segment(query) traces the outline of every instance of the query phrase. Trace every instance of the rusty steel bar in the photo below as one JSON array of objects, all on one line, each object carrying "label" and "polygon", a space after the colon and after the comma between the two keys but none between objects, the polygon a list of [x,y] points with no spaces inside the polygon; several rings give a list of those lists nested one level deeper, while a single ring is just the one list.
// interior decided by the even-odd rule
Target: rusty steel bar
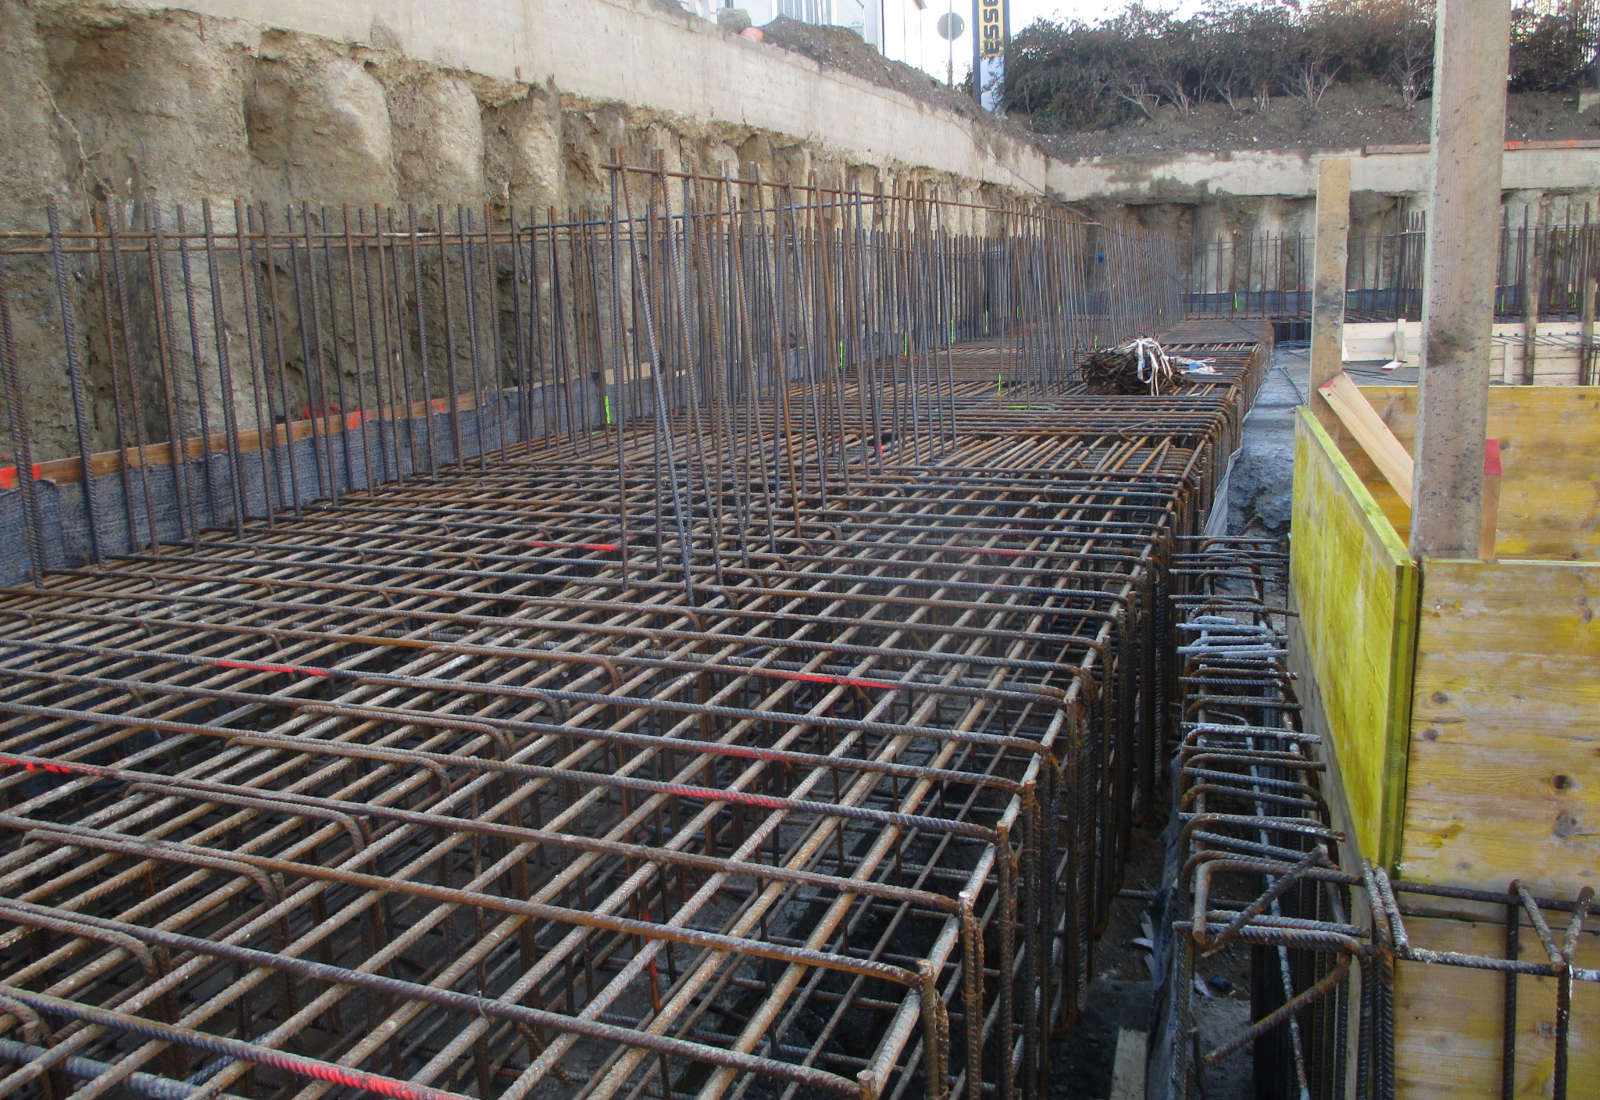
[{"label": "rusty steel bar", "polygon": [[[156,275],[181,270],[189,342],[164,341],[159,387],[140,381],[105,450],[47,468],[52,478],[141,490],[96,510],[111,558],[88,568],[58,539],[52,569],[23,568],[0,598],[0,1034],[0,1096],[60,1088],[85,1097],[173,1082],[203,1094],[321,1096],[366,1086],[486,1097],[1041,1096],[1050,1035],[1079,1012],[1135,816],[1152,808],[1170,660],[1157,597],[1176,541],[1199,528],[1264,367],[1262,346],[1237,330],[1192,333],[1184,347],[1218,361],[1205,382],[1148,401],[1084,395],[1073,364],[1096,341],[1176,319],[1164,242],[1091,226],[1044,204],[976,208],[912,190],[861,195],[794,182],[674,173],[616,167],[609,209],[541,223],[447,210],[238,217],[228,231],[68,232],[0,235],[0,294],[30,287],[18,264],[97,267],[128,249]],[[168,293],[129,268],[83,286],[122,287],[118,321]],[[147,503],[164,479],[187,488],[177,523]],[[222,404],[224,433],[193,438],[181,425]],[[143,331],[110,326],[125,368]]]}]

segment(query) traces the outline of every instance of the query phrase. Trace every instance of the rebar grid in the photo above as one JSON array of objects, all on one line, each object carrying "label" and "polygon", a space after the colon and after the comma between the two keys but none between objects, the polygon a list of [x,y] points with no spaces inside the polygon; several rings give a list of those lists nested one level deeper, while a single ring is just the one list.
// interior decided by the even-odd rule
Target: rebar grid
[{"label": "rebar grid", "polygon": [[[571,376],[530,407],[521,381],[509,397],[447,383],[423,417],[331,415],[250,440],[230,426],[214,460],[161,467],[121,455],[109,474],[191,479],[248,454],[268,486],[299,475],[326,501],[287,493],[259,517],[226,492],[196,493],[176,544],[152,526],[118,557],[0,592],[1,938],[0,1094],[619,1096],[1035,1096],[1046,1080],[1045,1041],[1077,1011],[1133,820],[1153,804],[1165,659],[1154,592],[1173,539],[1198,525],[1264,364],[1259,346],[1229,343],[1218,376],[1188,394],[1144,402],[1072,396],[1066,293],[1045,262],[1063,255],[1077,224],[1009,212],[969,266],[951,265],[937,204],[901,196],[877,226],[859,218],[865,199],[751,181],[743,204],[696,205],[700,193],[734,184],[657,170],[614,173],[620,201],[604,218],[578,218],[549,237],[576,250],[602,240],[613,277],[576,285],[486,361],[552,333],[571,345]],[[984,346],[957,350],[954,300],[1002,307]],[[874,244],[829,262],[828,210],[853,210]],[[870,261],[885,273],[851,306],[825,285]],[[746,277],[771,291],[767,360],[760,365]],[[389,259],[446,241],[415,231],[370,245]],[[831,360],[838,330],[869,351]],[[1131,324],[1135,293],[1099,324]]]},{"label": "rebar grid", "polygon": [[[25,538],[1,563],[16,578],[245,522],[486,455],[510,444],[684,411],[695,430],[726,438],[774,419],[786,435],[820,433],[825,414],[844,421],[843,376],[860,376],[853,414],[879,445],[887,436],[927,457],[954,442],[952,346],[987,339],[1005,378],[1042,384],[1069,381],[1081,348],[1176,320],[1177,278],[1170,239],[1093,225],[1045,202],[982,206],[943,200],[934,187],[848,192],[801,182],[621,167],[608,170],[611,202],[563,218],[497,209],[273,209],[247,204],[169,209],[154,199],[108,204],[73,226],[51,205],[48,231],[0,233],[0,515]],[[698,462],[714,453],[697,437],[677,442]],[[837,438],[815,443],[842,464]]]}]

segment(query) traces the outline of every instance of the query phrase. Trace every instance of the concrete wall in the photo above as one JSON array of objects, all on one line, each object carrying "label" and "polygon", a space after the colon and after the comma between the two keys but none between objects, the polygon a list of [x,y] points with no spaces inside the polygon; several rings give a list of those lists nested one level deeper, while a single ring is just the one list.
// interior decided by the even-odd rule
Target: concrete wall
[{"label": "concrete wall", "polygon": [[[1131,216],[1148,227],[1169,229],[1184,240],[1211,245],[1269,235],[1310,237],[1314,231],[1314,199],[1318,162],[1328,156],[1351,158],[1352,237],[1368,237],[1395,231],[1398,211],[1426,212],[1428,159],[1426,146],[1327,151],[1270,151],[1104,158],[1049,163],[1048,192],[1098,217]],[[1503,202],[1513,225],[1520,224],[1525,208],[1535,221],[1563,221],[1569,208],[1580,219],[1585,202],[1600,210],[1600,141],[1507,149],[1503,164]]]},{"label": "concrete wall", "polygon": [[[1020,135],[818,65],[799,55],[733,35],[654,0],[0,0],[0,141],[19,153],[0,166],[0,222],[32,220],[43,193],[67,199],[99,192],[125,196],[304,199],[321,202],[475,201],[542,206],[605,201],[599,165],[620,145],[639,159],[664,150],[670,165],[723,163],[866,185],[936,179],[952,197],[1050,194],[1107,220],[1127,217],[1195,239],[1308,232],[1317,155],[1281,151],[1052,161]],[[1419,199],[1426,186],[1426,152],[1353,150],[1354,232],[1375,232],[1403,198]],[[1522,149],[1506,156],[1506,189],[1518,202],[1540,202],[1553,193],[1591,199],[1600,187],[1600,150]]]},{"label": "concrete wall", "polygon": [[[0,231],[41,229],[46,199],[58,201],[66,229],[87,225],[94,201],[111,200],[124,227],[141,223],[159,197],[165,228],[175,229],[174,203],[188,204],[189,227],[199,222],[198,199],[213,200],[220,233],[231,231],[234,198],[268,204],[279,224],[288,205],[327,206],[336,226],[342,205],[357,208],[416,203],[427,225],[434,205],[516,209],[521,219],[600,208],[611,198],[606,164],[619,147],[630,162],[716,170],[731,161],[739,172],[864,188],[934,184],[942,197],[970,204],[1038,195],[1045,161],[1026,140],[851,77],[824,71],[798,55],[730,35],[709,23],[638,0],[432,0],[402,3],[205,0],[171,5],[141,0],[0,0]],[[25,400],[41,459],[67,453],[75,437],[59,299],[49,263],[35,249],[6,263],[8,307]],[[68,282],[93,450],[105,446],[117,399],[102,324],[114,310],[95,297],[95,279],[73,270]],[[208,402],[225,401],[203,275],[192,335]],[[951,207],[951,229],[982,230],[989,215],[971,206]],[[129,273],[136,314],[153,292],[137,268]],[[247,340],[236,310],[224,320],[230,340]],[[238,270],[220,274],[225,299],[236,288]],[[311,369],[289,348],[290,374]],[[0,467],[13,460],[0,439]]]},{"label": "concrete wall", "polygon": [[[1311,198],[1315,192],[1318,162],[1327,157],[1351,158],[1351,191],[1422,197],[1428,189],[1428,151],[1422,147],[1311,152],[1255,151],[1151,157],[1094,158],[1073,162],[1051,161],[1047,174],[1050,192],[1069,202],[1118,200],[1132,204],[1205,201],[1231,197]],[[1503,191],[1593,195],[1600,186],[1600,143],[1589,142],[1553,148],[1527,147],[1508,149],[1503,160]]]},{"label": "concrete wall", "polygon": [[129,5],[151,9],[180,8],[224,19],[293,30],[345,42],[394,49],[411,58],[507,81],[554,86],[569,94],[772,131],[827,144],[876,162],[901,161],[986,182],[1037,190],[1044,183],[1046,158],[1027,143],[996,133],[976,133],[954,113],[938,111],[876,85],[836,72],[823,79],[816,62],[725,33],[709,23],[639,0],[179,0],[125,0]]}]

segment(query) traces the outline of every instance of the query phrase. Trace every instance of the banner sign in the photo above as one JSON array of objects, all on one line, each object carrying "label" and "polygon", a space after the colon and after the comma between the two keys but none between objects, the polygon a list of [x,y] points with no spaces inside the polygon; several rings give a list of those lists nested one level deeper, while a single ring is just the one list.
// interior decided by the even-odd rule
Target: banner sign
[{"label": "banner sign", "polygon": [[1007,0],[974,0],[974,85],[975,97],[984,108],[991,111],[998,110],[1000,85],[1003,81],[1005,48],[1009,39],[1009,13]]}]

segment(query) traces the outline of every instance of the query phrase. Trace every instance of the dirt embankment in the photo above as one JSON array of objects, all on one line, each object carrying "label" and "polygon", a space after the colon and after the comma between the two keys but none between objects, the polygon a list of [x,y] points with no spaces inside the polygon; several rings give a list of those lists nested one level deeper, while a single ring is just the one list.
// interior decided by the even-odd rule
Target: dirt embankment
[{"label": "dirt embankment", "polygon": [[1003,123],[984,111],[966,94],[948,87],[922,70],[884,57],[852,30],[842,27],[816,26],[781,16],[759,28],[765,42],[811,59],[827,69],[844,72],[870,82],[884,86],[926,103],[962,114],[980,125],[997,125]]},{"label": "dirt embankment", "polygon": [[[1107,130],[1035,134],[1035,141],[1049,154],[1069,161],[1091,156],[1234,151],[1252,149],[1351,149],[1366,145],[1425,144],[1429,141],[1431,103],[1425,100],[1408,109],[1394,90],[1372,83],[1332,87],[1314,108],[1293,97],[1273,97],[1263,109],[1251,105],[1237,112],[1219,103],[1200,104],[1186,115],[1169,104],[1156,110],[1154,118],[1135,120]],[[1524,141],[1600,138],[1600,109],[1578,114],[1575,103],[1556,93],[1517,93],[1508,97],[1506,139]]]}]

